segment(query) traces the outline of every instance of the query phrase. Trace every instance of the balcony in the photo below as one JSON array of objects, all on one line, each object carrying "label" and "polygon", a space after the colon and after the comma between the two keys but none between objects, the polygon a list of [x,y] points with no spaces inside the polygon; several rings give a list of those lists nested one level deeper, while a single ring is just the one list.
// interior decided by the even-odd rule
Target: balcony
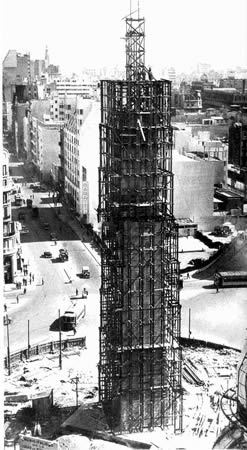
[{"label": "balcony", "polygon": [[3,248],[3,255],[5,256],[9,255],[9,256],[13,254],[17,253],[18,249],[18,246],[16,245],[12,248]]},{"label": "balcony", "polygon": [[3,227],[3,238],[8,238],[15,235],[16,233],[16,224],[18,223],[14,222],[11,222],[7,224]]},{"label": "balcony", "polygon": [[10,191],[12,187],[11,188],[10,181],[9,177],[3,177],[2,181],[3,191],[3,192]]}]

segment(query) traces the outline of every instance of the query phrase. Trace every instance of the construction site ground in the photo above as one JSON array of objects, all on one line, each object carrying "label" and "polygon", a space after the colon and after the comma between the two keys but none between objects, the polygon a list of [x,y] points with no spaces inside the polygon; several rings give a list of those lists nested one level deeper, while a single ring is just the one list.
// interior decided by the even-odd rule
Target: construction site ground
[{"label": "construction site ground", "polygon": [[[33,433],[37,419],[31,409],[32,403],[31,398],[36,396],[40,392],[53,390],[53,399],[54,405],[51,409],[48,416],[39,418],[43,438],[67,442],[65,448],[77,450],[84,448],[97,449],[117,449],[121,444],[98,439],[97,432],[108,434],[108,428],[103,413],[97,405],[98,399],[98,382],[97,363],[87,349],[77,348],[63,351],[62,358],[62,369],[59,368],[59,353],[54,353],[36,357],[18,364],[10,375],[5,374],[4,384],[5,396],[21,394],[27,395],[30,400],[25,402],[5,401],[4,407],[5,415],[5,437],[11,439],[16,438],[25,427]],[[200,445],[200,448],[211,448],[219,433],[229,423],[220,408],[220,397],[230,387],[235,387],[236,383],[237,366],[241,354],[235,350],[224,348],[216,350],[203,347],[191,348],[186,346],[183,350],[184,429],[182,435],[174,436],[173,430],[129,435],[122,437],[148,444],[155,444],[159,448],[175,448],[179,445],[185,448],[197,448],[190,445]],[[76,404],[75,377],[79,377],[78,392],[78,408]],[[65,437],[58,437],[62,433],[69,434]],[[92,436],[86,440],[81,435]]]}]

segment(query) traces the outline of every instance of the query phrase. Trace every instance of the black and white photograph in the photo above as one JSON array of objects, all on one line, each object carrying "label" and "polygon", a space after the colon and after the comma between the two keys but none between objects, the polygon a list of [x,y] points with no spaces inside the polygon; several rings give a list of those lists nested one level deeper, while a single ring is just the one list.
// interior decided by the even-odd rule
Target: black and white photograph
[{"label": "black and white photograph", "polygon": [[1,374],[2,396],[0,447],[6,450],[120,450],[126,448],[144,450],[186,450],[247,449],[247,0],[76,0],[3,0],[1,4],[1,125],[2,205],[1,236],[3,260],[2,271],[2,305]]}]

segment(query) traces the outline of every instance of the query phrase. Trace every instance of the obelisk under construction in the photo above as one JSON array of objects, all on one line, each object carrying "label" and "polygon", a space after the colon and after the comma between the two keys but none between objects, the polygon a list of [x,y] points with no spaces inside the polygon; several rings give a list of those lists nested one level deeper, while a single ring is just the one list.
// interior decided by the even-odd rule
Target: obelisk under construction
[{"label": "obelisk under construction", "polygon": [[102,222],[102,265],[99,388],[99,395],[110,427],[115,433],[138,432],[148,429],[172,427],[175,432],[182,429],[181,351],[179,344],[180,332],[179,275],[178,250],[178,228],[173,215],[172,132],[170,119],[171,83],[166,80],[155,80],[145,65],[145,22],[139,17],[129,16],[126,20],[126,80],[101,80],[100,168],[99,173],[99,215]]}]

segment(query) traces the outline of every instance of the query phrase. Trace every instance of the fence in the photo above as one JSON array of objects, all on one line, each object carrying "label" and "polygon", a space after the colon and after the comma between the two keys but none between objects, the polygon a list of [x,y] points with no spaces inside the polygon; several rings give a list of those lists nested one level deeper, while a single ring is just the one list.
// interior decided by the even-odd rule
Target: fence
[{"label": "fence", "polygon": [[[17,364],[21,361],[25,361],[30,357],[46,353],[52,353],[55,351],[59,350],[60,346],[60,341],[53,341],[44,344],[40,344],[30,347],[28,352],[28,349],[18,351],[10,355],[10,366],[12,367]],[[62,350],[72,347],[78,347],[76,346],[86,347],[86,336],[81,338],[77,338],[62,340],[61,343]],[[4,366],[7,370],[8,366],[8,360],[6,356],[4,359]]]}]

